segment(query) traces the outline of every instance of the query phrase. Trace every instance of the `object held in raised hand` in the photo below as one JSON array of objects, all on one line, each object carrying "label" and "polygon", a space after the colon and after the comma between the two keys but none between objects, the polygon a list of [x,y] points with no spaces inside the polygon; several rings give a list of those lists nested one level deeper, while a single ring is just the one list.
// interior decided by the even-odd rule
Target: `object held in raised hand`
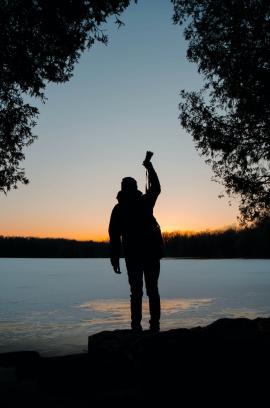
[{"label": "object held in raised hand", "polygon": [[153,155],[153,152],[149,151],[146,152],[146,156],[144,162],[145,163],[149,163]]},{"label": "object held in raised hand", "polygon": [[145,159],[143,163],[143,164],[146,168],[146,182],[145,191],[147,192],[149,190],[150,186],[148,173],[147,169],[147,165],[149,164],[151,159],[153,155],[153,152],[149,151],[148,152],[147,150]]}]

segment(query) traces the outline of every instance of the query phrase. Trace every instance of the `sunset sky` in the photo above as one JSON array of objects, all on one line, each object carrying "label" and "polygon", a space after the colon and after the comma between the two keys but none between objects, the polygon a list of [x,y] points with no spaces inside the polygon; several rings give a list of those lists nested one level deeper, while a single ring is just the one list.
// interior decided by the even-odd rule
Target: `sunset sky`
[{"label": "sunset sky", "polygon": [[182,33],[182,27],[172,25],[171,17],[173,13],[170,1],[158,0],[148,0],[129,7],[121,17],[126,25],[119,29],[111,22],[105,27],[109,36],[109,46],[98,44],[83,56],[75,68],[74,77],[66,84],[48,86],[46,93],[48,99],[45,105],[40,105],[40,115],[34,133],[38,135],[38,140],[27,150],[24,166],[31,183],[1,196],[0,235],[6,235],[73,238],[78,239],[106,239],[109,219],[123,177],[131,176],[137,179],[140,190],[145,190],[145,170],[141,164],[148,149],[154,152],[153,162],[160,179],[162,191],[155,208],[155,215],[163,231],[216,229],[237,224],[237,201],[230,206],[228,198],[219,199],[218,195],[223,192],[223,187],[211,181],[212,172],[195,149],[193,141],[180,125],[178,108],[180,90],[184,88],[188,90],[199,89],[203,79],[197,74],[196,66],[186,61],[186,45]]}]

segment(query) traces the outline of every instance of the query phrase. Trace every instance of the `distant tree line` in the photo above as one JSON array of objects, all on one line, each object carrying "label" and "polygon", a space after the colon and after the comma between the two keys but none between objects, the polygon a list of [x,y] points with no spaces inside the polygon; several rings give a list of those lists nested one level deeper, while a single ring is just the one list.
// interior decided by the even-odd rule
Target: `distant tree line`
[{"label": "distant tree line", "polygon": [[[179,232],[163,234],[165,246],[165,257],[191,257],[214,258],[234,258],[238,257],[261,258],[270,258],[270,221],[260,223],[257,227],[241,229],[228,229],[224,231],[193,233],[188,234]],[[110,249],[108,242],[80,241],[64,239],[8,237],[0,236],[0,257],[45,258],[108,258]]]},{"label": "distant tree line", "polygon": [[6,237],[0,236],[0,257],[45,258],[83,258],[87,257],[94,258],[101,258],[109,256],[109,247],[108,242],[80,241],[75,240],[46,238],[24,237]]},{"label": "distant tree line", "polygon": [[204,232],[188,234],[174,233],[163,234],[165,245],[165,252],[167,257],[191,257],[214,258],[236,258],[240,257],[255,258],[270,258],[270,223],[268,222],[257,227],[241,229],[228,229],[224,231],[210,232]]}]

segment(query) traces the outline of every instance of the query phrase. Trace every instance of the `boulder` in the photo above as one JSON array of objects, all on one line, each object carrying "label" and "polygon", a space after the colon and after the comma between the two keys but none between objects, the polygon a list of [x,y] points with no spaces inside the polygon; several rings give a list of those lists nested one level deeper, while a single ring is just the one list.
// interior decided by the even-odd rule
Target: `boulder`
[{"label": "boulder", "polygon": [[253,320],[238,318],[240,319],[220,319],[207,326],[188,329],[182,328],[154,333],[147,331],[137,333],[130,330],[103,331],[88,337],[88,353],[64,356],[43,358],[36,352],[25,352],[0,354],[0,371],[1,405],[9,407],[21,405],[33,406],[68,407],[115,405],[133,407],[162,404],[169,406],[203,404],[216,406],[225,405],[229,406],[251,404],[261,407],[264,399],[268,397],[270,354],[270,318],[258,318]]}]

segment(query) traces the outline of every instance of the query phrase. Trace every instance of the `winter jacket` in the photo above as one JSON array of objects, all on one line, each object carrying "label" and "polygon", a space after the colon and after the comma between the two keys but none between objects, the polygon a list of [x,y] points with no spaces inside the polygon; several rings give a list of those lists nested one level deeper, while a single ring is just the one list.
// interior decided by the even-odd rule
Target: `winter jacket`
[{"label": "winter jacket", "polygon": [[151,259],[160,259],[163,255],[163,243],[160,228],[153,214],[153,209],[158,196],[161,191],[159,180],[157,175],[151,163],[148,169],[149,187],[146,193],[142,194],[139,190],[135,190],[132,194],[124,191],[119,191],[117,198],[118,202],[112,210],[109,227],[110,245],[111,259],[115,259],[120,257],[121,247],[121,240],[123,245],[124,257],[131,260],[134,259],[138,260]]}]

